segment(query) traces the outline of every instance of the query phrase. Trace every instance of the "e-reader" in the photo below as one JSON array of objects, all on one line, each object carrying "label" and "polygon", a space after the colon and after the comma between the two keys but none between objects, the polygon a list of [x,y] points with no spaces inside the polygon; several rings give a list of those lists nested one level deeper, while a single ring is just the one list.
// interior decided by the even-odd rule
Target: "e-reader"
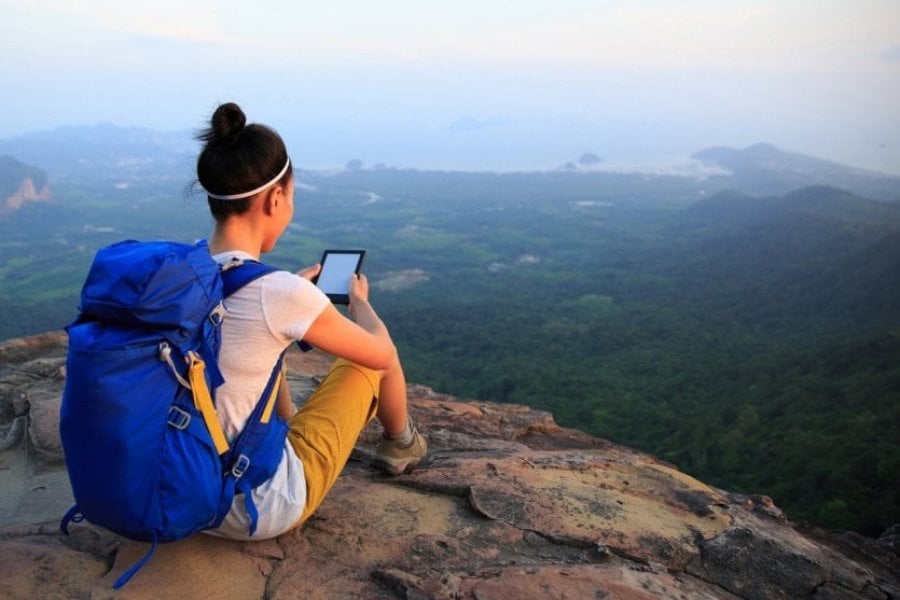
[{"label": "e-reader", "polygon": [[365,254],[365,250],[325,250],[321,260],[321,269],[314,282],[329,298],[334,304],[349,304],[349,283],[352,276],[359,273]]}]

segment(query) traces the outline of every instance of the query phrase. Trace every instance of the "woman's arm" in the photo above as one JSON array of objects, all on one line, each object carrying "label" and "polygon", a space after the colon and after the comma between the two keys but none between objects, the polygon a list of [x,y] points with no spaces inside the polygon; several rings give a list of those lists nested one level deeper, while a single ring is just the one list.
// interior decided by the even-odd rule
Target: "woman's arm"
[{"label": "woman's arm", "polygon": [[368,283],[364,274],[351,278],[349,289],[350,301],[349,312],[353,320],[349,319],[339,312],[333,305],[329,305],[307,330],[304,340],[316,347],[331,354],[347,359],[372,369],[387,369],[396,359],[396,350],[386,327],[368,301]]},{"label": "woman's arm", "polygon": [[288,420],[295,414],[296,410],[292,397],[287,379],[283,371],[280,376],[280,381],[275,410],[277,415],[286,420]]}]

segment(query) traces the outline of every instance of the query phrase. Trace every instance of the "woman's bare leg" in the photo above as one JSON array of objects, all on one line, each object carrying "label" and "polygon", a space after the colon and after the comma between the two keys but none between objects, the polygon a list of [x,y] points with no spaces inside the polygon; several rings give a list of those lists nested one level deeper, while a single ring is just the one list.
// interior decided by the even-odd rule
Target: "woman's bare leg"
[{"label": "woman's bare leg", "polygon": [[397,357],[392,365],[383,372],[379,390],[377,417],[388,435],[396,435],[405,431],[408,421],[407,398],[407,389],[405,377],[399,359]]}]

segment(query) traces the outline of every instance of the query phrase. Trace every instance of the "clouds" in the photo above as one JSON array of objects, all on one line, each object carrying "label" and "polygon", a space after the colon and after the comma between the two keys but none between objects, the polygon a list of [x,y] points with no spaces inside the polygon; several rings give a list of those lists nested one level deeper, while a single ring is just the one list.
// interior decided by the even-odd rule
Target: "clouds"
[{"label": "clouds", "polygon": [[505,68],[511,66],[656,70],[690,69],[803,70],[867,69],[897,63],[895,50],[900,23],[900,4],[892,0],[795,0],[791,2],[734,0],[714,3],[703,0],[677,2],[600,2],[583,0],[496,2],[457,1],[452,4],[395,0],[389,4],[350,0],[328,2],[269,0],[246,2],[202,0],[137,0],[126,3],[104,0],[62,3],[51,0],[0,0],[5,20],[0,26],[0,46],[7,56],[30,60],[30,66],[96,68],[104,62],[125,63],[150,69],[161,60],[180,59],[180,64],[221,68],[223,63],[274,69],[275,61],[293,68],[338,68],[348,63],[380,66],[424,64]]},{"label": "clouds", "polygon": [[[2,30],[35,33],[43,44],[59,39],[61,46],[91,47],[91,38],[110,52],[125,52],[151,62],[152,54],[143,52],[141,44],[173,43],[200,50],[213,47],[231,60],[258,59],[279,51],[285,59],[324,65],[350,61],[516,65],[539,64],[610,68],[681,69],[737,68],[758,69],[866,67],[866,55],[874,65],[882,48],[896,46],[900,20],[900,5],[893,0],[821,0],[708,2],[703,0],[677,2],[592,2],[573,0],[550,3],[544,1],[427,3],[397,0],[389,4],[344,0],[326,3],[304,1],[216,2],[209,0],[137,0],[125,4],[109,0],[84,0],[74,3],[33,0],[25,6],[4,0],[4,11],[11,16]],[[26,38],[18,35],[15,43],[23,44]]]},{"label": "clouds", "polygon": [[352,56],[377,60],[489,65],[526,65],[653,69],[699,69],[732,68],[765,70],[859,68],[874,64],[878,49],[896,43],[896,31],[900,30],[900,6],[892,0],[794,0],[790,2],[731,1],[714,3],[698,0],[679,2],[538,2],[525,0],[518,2],[395,3],[389,10],[369,3],[339,2],[309,12],[306,6],[287,14],[286,22],[292,23],[305,50],[323,57]]},{"label": "clouds", "polygon": [[[893,107],[900,105],[900,4],[894,0],[685,0],[678,3],[660,0],[548,0],[424,2],[418,0],[314,2],[310,0],[136,0],[126,3],[103,0],[64,3],[53,0],[0,0],[0,88],[16,91],[0,96],[0,136],[57,124],[105,121],[170,129],[196,127],[220,100],[247,102],[250,117],[292,128],[321,148],[331,145],[337,165],[368,148],[368,160],[395,162],[449,149],[472,158],[475,140],[503,153],[501,136],[515,136],[522,152],[556,164],[590,147],[609,157],[629,142],[637,152],[647,145],[692,153],[705,144],[747,145],[764,139],[797,150],[823,147],[900,147],[900,118]],[[529,144],[563,155],[553,159],[525,147]],[[409,149],[405,154],[378,155],[386,146]]]},{"label": "clouds", "polygon": [[180,2],[172,0],[138,0],[124,4],[113,0],[87,0],[75,3],[37,2],[48,8],[52,7],[52,13],[48,12],[49,24],[64,25],[78,32],[75,36],[112,35],[117,38],[121,35],[189,43],[237,43],[241,37],[228,35],[219,22],[221,11],[216,10],[216,4],[205,0],[194,0],[190,2]]},{"label": "clouds", "polygon": [[886,62],[895,64],[900,63],[900,45],[895,45],[883,53],[882,52],[881,58]]}]

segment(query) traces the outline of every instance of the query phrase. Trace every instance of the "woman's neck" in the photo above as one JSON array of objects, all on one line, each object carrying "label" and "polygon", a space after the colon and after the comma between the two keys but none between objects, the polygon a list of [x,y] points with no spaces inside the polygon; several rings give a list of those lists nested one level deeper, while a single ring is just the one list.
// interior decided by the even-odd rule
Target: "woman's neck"
[{"label": "woman's neck", "polygon": [[262,248],[262,244],[254,233],[253,229],[245,224],[238,224],[236,219],[232,218],[223,223],[217,224],[209,242],[210,252],[214,254],[231,251],[244,251],[259,260]]}]

